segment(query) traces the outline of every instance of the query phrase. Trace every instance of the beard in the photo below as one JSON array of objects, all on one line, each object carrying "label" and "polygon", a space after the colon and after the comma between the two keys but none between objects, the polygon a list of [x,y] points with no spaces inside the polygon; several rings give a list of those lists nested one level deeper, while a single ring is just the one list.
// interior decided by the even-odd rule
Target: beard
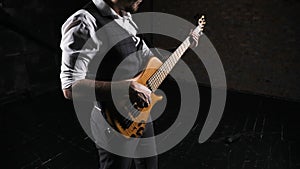
[{"label": "beard", "polygon": [[131,0],[131,1],[128,6],[126,6],[124,10],[127,12],[133,13],[137,12],[138,9],[140,4],[142,1],[143,0]]}]

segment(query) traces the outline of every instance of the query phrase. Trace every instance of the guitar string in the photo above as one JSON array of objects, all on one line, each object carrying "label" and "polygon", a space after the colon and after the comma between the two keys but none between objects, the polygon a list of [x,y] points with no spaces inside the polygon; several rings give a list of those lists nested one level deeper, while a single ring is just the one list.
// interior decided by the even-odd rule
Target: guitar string
[{"label": "guitar string", "polygon": [[[148,85],[152,91],[157,89],[158,87],[165,78],[167,75],[178,61],[181,55],[186,51],[190,44],[188,38],[186,38],[184,42],[180,45],[174,53],[174,56],[172,56],[173,54],[167,60],[158,70],[158,71],[153,74],[154,75],[150,77],[148,81]],[[127,107],[131,110],[123,121],[125,124],[127,128],[133,123],[129,114],[131,112],[132,116],[135,117],[139,111],[131,104],[128,106]],[[203,32],[202,31],[202,28],[197,27],[196,30],[197,32],[199,29],[199,33]],[[166,71],[162,70],[163,67]]]},{"label": "guitar string", "polygon": [[[178,49],[180,50],[176,50],[174,53],[174,58],[172,55],[158,70],[149,80],[149,81],[151,84],[154,80],[154,88],[157,88],[166,76],[168,73],[177,62],[180,57],[177,56],[179,56],[186,51],[188,45],[186,39],[184,43]],[[164,68],[165,70],[165,71],[161,69]],[[184,48],[186,49],[183,49]]]},{"label": "guitar string", "polygon": [[[178,56],[180,54],[186,50],[187,49],[182,49],[182,47],[185,47],[185,41],[182,45],[177,49],[180,49],[175,51],[174,57],[169,57],[171,58],[166,61],[166,65],[164,65],[166,70],[167,71],[162,71],[163,65],[159,68],[157,72],[150,78],[154,77],[154,81],[152,78],[151,81],[149,84],[153,90],[153,86],[154,87],[157,88],[165,77],[166,77],[167,74],[176,63],[179,58],[178,57]],[[136,113],[139,113],[139,110],[136,109],[130,104],[131,105],[127,106],[129,108],[132,115],[134,117],[139,114]],[[124,124],[125,122],[126,128],[131,122],[130,116],[128,113],[127,118],[126,117],[123,121]],[[153,85],[152,82],[156,83]],[[178,50],[179,52],[179,54],[178,54]],[[134,108],[134,111],[131,110],[133,110]]]}]

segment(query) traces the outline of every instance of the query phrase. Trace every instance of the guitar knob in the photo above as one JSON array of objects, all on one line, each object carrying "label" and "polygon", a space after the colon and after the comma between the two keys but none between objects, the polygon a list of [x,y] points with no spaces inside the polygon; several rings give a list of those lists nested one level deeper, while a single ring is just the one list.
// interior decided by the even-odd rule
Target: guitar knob
[{"label": "guitar knob", "polygon": [[110,136],[112,132],[110,128],[106,128],[108,129],[105,129],[105,134],[108,136]]},{"label": "guitar knob", "polygon": [[136,132],[138,136],[141,136],[144,130],[144,127],[140,127],[137,132]]}]

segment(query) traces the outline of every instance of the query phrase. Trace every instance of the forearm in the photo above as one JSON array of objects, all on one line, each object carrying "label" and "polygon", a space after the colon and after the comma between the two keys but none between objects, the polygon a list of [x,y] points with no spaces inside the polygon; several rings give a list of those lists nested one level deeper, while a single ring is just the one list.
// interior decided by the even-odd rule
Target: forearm
[{"label": "forearm", "polygon": [[98,81],[86,79],[82,79],[75,82],[72,86],[72,98],[81,99],[83,99],[89,101],[95,101],[95,95],[97,101],[107,101],[112,100],[111,91],[114,90],[119,94],[117,95],[124,95],[128,94],[129,81],[118,81],[116,82]]}]

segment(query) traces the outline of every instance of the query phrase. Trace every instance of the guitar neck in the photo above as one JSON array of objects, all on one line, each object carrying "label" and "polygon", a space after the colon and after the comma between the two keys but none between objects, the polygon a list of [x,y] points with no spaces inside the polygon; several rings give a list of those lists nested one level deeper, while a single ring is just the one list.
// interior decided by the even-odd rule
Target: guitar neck
[{"label": "guitar neck", "polygon": [[[149,78],[148,83],[148,87],[154,92],[160,85],[166,77],[171,71],[176,64],[180,59],[185,52],[189,47],[191,44],[190,40],[188,39],[191,37],[187,37],[181,45],[176,49],[174,53],[172,53],[170,57],[166,60],[156,72]],[[200,34],[201,36],[202,27],[201,29],[198,25],[195,30],[194,28],[194,33]]]},{"label": "guitar neck", "polygon": [[161,66],[153,75],[149,78],[148,83],[149,88],[153,91],[155,91],[160,85],[166,77],[168,75],[179,60],[183,54],[188,48],[190,45],[189,39],[187,38],[175,51]]}]

